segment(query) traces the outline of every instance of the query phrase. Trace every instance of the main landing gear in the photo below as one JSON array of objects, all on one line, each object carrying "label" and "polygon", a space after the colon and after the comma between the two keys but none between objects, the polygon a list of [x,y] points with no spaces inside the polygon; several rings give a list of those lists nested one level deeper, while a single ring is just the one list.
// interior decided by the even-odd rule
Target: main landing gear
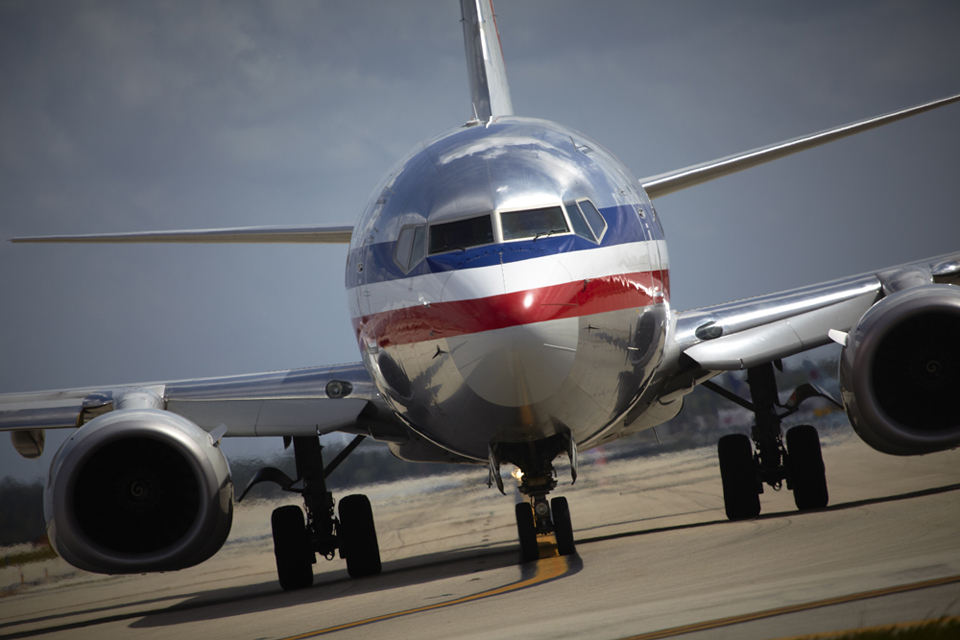
[{"label": "main landing gear", "polygon": [[[829,499],[818,433],[814,427],[808,425],[796,426],[787,431],[785,444],[782,435],[781,422],[783,418],[797,411],[802,401],[815,396],[823,397],[836,404],[831,398],[811,385],[805,384],[798,388],[785,406],[779,403],[773,362],[748,369],[747,381],[751,392],[752,404],[710,381],[702,385],[755,413],[756,421],[751,434],[756,453],[751,445],[751,438],[742,434],[726,435],[719,440],[718,451],[726,515],[732,520],[756,517],[760,512],[759,496],[765,483],[778,491],[786,480],[786,487],[793,491],[796,505],[801,511],[826,507]],[[786,408],[786,412],[778,413],[778,407]]]},{"label": "main landing gear", "polygon": [[303,589],[313,584],[313,565],[318,554],[332,560],[338,549],[341,558],[345,559],[349,576],[356,578],[379,574],[381,570],[381,560],[370,502],[365,495],[352,495],[344,497],[339,504],[339,519],[334,515],[334,499],[326,487],[325,479],[362,440],[364,436],[358,436],[325,468],[322,461],[322,448],[317,437],[293,437],[298,480],[292,480],[282,472],[271,467],[259,470],[240,497],[240,501],[255,484],[266,481],[275,482],[285,490],[300,493],[303,497],[307,517],[298,505],[289,505],[275,509],[271,519],[278,576],[281,587],[285,590]]},{"label": "main landing gear", "polygon": [[502,493],[503,486],[499,471],[500,461],[512,463],[521,469],[519,491],[527,499],[515,505],[515,511],[520,549],[520,564],[537,560],[540,556],[540,539],[553,534],[559,556],[575,555],[576,551],[568,501],[563,497],[556,497],[548,502],[546,495],[557,486],[552,460],[563,451],[567,452],[571,462],[571,475],[575,483],[577,472],[576,446],[568,436],[560,435],[543,440],[526,443],[499,443],[490,447],[491,480],[495,480]]}]

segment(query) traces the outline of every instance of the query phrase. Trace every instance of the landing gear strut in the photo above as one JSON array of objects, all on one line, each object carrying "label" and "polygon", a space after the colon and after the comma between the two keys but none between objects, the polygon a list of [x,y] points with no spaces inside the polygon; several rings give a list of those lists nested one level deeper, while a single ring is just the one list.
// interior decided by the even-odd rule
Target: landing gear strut
[{"label": "landing gear strut", "polygon": [[[515,505],[515,511],[520,549],[520,564],[538,560],[540,552],[538,538],[554,534],[558,554],[563,556],[576,554],[576,550],[568,502],[565,497],[556,497],[548,502],[547,496],[557,485],[556,475],[552,464],[553,458],[566,451],[571,461],[571,476],[576,480],[576,446],[568,436],[562,435],[528,443],[500,443],[491,447],[491,475],[499,480],[499,462],[504,461],[516,465],[521,471],[519,490],[526,500]],[[496,484],[503,491],[502,481]]]},{"label": "landing gear strut", "polygon": [[[828,505],[828,494],[818,433],[814,427],[807,425],[794,427],[787,432],[785,447],[781,425],[782,419],[798,410],[800,403],[809,397],[820,396],[832,401],[828,396],[811,385],[801,385],[786,405],[780,405],[773,363],[768,363],[748,369],[747,381],[751,392],[752,404],[710,381],[702,385],[755,413],[756,422],[751,433],[756,453],[751,446],[751,438],[741,434],[726,435],[718,442],[718,450],[726,515],[732,520],[756,517],[760,512],[759,496],[765,483],[776,490],[781,489],[785,480],[787,488],[793,490],[796,506],[801,510],[822,508]],[[785,412],[779,413],[777,408],[786,408]]]},{"label": "landing gear strut", "polygon": [[[344,496],[339,505],[339,519],[335,516],[333,495],[326,488],[326,478],[362,440],[364,436],[358,436],[325,468],[322,459],[322,448],[318,437],[293,437],[294,450],[298,480],[293,480],[277,469],[265,468],[258,471],[238,500],[242,500],[253,485],[266,481],[275,482],[286,491],[301,493],[307,517],[298,505],[287,505],[274,510],[271,520],[279,582],[284,591],[311,587],[313,580],[312,565],[316,563],[317,554],[332,560],[338,549],[341,558],[345,559],[349,575],[354,578],[380,574],[381,562],[370,501],[363,495]],[[294,486],[301,482],[300,489]]]}]

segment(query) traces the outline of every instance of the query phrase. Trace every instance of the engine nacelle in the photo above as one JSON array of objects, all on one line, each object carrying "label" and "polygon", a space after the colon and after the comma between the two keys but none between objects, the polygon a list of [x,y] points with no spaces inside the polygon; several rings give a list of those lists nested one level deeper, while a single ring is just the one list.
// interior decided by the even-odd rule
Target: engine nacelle
[{"label": "engine nacelle", "polygon": [[59,554],[72,565],[88,571],[111,574],[177,570],[198,564],[216,553],[229,535],[233,512],[233,491],[228,462],[209,434],[184,417],[158,409],[123,409],[101,415],[75,432],[61,447],[52,462],[45,489],[44,506],[49,539]]},{"label": "engine nacelle", "polygon": [[866,312],[855,329],[851,331],[841,357],[840,380],[843,398],[851,424],[863,440],[881,452],[897,455],[918,455],[960,446],[960,286],[931,284],[900,291],[887,296]]}]

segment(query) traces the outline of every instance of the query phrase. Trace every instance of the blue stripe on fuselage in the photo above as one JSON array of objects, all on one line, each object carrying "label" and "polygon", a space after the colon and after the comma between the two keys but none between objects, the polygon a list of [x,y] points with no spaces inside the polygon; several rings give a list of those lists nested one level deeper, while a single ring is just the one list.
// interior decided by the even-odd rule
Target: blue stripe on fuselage
[{"label": "blue stripe on fuselage", "polygon": [[[504,263],[516,262],[535,257],[596,248],[598,245],[579,236],[571,235],[543,237],[536,240],[515,241],[484,246],[427,257],[406,274],[393,259],[396,241],[377,243],[366,246],[367,255],[364,260],[360,259],[360,249],[354,248],[349,252],[348,265],[364,261],[364,270],[360,274],[354,269],[347,269],[347,288],[354,287],[362,283],[381,282],[453,270],[484,267]],[[608,224],[608,228],[599,246],[605,247],[651,239],[661,239],[660,227],[655,223],[651,225],[652,238],[646,238],[637,214],[637,208],[642,207],[648,219],[653,220],[654,214],[650,204],[607,207],[600,210]]]}]

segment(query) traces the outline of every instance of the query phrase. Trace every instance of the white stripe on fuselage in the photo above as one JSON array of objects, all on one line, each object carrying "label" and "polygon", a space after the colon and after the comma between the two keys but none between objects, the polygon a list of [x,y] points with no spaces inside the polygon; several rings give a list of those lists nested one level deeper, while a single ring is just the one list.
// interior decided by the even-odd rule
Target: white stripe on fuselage
[{"label": "white stripe on fuselage", "polygon": [[[584,250],[544,255],[504,264],[434,273],[372,283],[363,286],[366,307],[361,312],[365,315],[434,303],[482,298],[552,286],[574,281],[648,271],[667,268],[666,261],[659,265],[657,255],[666,257],[666,243],[661,240],[620,244]],[[356,288],[348,289],[351,302],[357,299]]]}]

